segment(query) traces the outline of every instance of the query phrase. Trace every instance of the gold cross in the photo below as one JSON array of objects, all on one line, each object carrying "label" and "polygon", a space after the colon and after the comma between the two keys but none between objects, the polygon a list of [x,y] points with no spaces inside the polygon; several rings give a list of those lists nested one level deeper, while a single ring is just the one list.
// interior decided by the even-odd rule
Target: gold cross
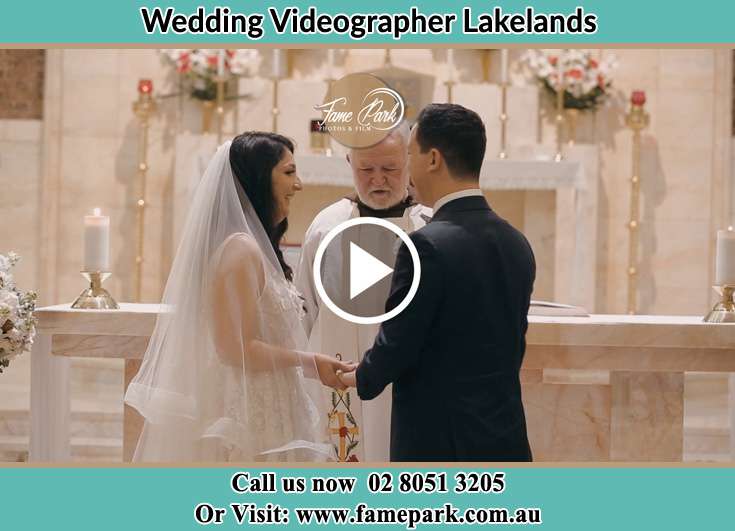
[{"label": "gold cross", "polygon": [[338,426],[334,428],[331,428],[331,433],[339,436],[340,439],[339,444],[339,450],[338,457],[340,461],[346,461],[347,457],[346,452],[346,436],[341,434],[345,428],[348,434],[356,435],[360,432],[358,427],[353,427],[347,428],[345,424],[345,412],[335,412],[334,415],[336,415],[338,420]]}]

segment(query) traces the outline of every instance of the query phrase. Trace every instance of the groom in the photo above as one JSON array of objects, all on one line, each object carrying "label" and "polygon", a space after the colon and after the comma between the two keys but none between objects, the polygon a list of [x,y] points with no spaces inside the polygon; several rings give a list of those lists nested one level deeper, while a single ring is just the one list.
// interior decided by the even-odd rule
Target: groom
[{"label": "groom", "polygon": [[[420,113],[409,141],[409,172],[420,203],[434,208],[433,221],[410,235],[421,260],[421,279],[417,294],[405,311],[382,325],[374,344],[365,354],[356,371],[342,376],[344,383],[356,386],[360,398],[367,401],[379,395],[389,382],[393,384],[390,457],[392,461],[531,461],[518,373],[524,356],[528,309],[535,275],[534,255],[526,238],[491,209],[479,188],[479,177],[486,146],[485,128],[477,113],[454,104],[431,104]],[[395,307],[407,295],[414,268],[405,244],[398,253],[387,309]]]}]

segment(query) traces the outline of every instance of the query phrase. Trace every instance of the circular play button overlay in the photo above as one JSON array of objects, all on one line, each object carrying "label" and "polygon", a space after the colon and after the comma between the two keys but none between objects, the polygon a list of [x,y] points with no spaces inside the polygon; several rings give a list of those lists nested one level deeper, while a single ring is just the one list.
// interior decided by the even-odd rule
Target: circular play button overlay
[{"label": "circular play button overlay", "polygon": [[[381,323],[396,316],[408,306],[417,292],[421,271],[418,253],[407,233],[394,224],[383,219],[368,217],[360,217],[341,223],[328,232],[318,246],[313,266],[314,281],[318,295],[326,306],[339,317],[355,324],[374,324]],[[385,313],[385,304],[388,297],[396,255],[401,243],[405,243],[409,251],[413,266],[413,277],[408,292],[402,301],[389,311]]]}]

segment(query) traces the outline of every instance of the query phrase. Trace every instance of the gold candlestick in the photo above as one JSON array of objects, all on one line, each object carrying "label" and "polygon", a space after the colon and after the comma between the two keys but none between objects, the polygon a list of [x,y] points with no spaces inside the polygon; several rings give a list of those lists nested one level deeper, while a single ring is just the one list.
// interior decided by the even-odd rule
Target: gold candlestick
[{"label": "gold candlestick", "polygon": [[449,80],[444,82],[447,88],[447,103],[453,103],[453,86],[455,85],[455,81]]},{"label": "gold candlestick", "polygon": [[216,89],[216,103],[217,125],[217,129],[218,145],[221,144],[223,135],[224,115],[224,103],[225,85],[227,78],[223,75],[219,75],[215,77]]},{"label": "gold candlestick", "polygon": [[133,110],[140,122],[140,132],[138,146],[138,185],[136,206],[137,244],[137,252],[135,260],[135,302],[140,302],[142,295],[142,272],[144,256],[145,226],[146,190],[148,165],[147,161],[148,151],[148,135],[150,118],[157,108],[152,96],[153,86],[151,80],[140,80],[138,86],[139,96],[137,101],[133,103]]},{"label": "gold candlestick", "polygon": [[500,136],[500,151],[498,157],[502,160],[507,158],[506,146],[507,142],[507,123],[508,119],[507,110],[507,95],[508,83],[504,81],[501,85],[501,112],[499,117],[501,125]]},{"label": "gold candlestick", "polygon": [[[324,154],[330,157],[333,155],[332,142],[331,144],[332,136],[328,132],[323,136],[325,136],[324,140],[325,148]],[[325,81],[327,81],[328,93],[332,94],[332,89],[336,79],[330,77]]]},{"label": "gold candlestick", "polygon": [[629,314],[636,314],[637,284],[638,275],[637,264],[637,252],[639,243],[640,213],[639,209],[640,195],[640,178],[641,132],[649,124],[649,116],[643,108],[646,100],[644,91],[634,91],[631,98],[631,108],[626,117],[626,125],[632,129],[633,133],[631,190],[630,203],[630,219],[628,224],[629,234],[628,285],[627,310]]},{"label": "gold candlestick", "polygon": [[554,160],[558,162],[563,160],[563,133],[564,113],[563,115],[564,107],[564,96],[566,89],[566,84],[562,81],[556,92],[556,114],[555,118],[556,126],[556,144],[557,148]]},{"label": "gold candlestick", "polygon": [[280,111],[278,105],[278,92],[279,78],[274,76],[273,80],[272,95],[273,100],[272,115],[272,132],[277,134],[278,128],[278,116]]},{"label": "gold candlestick", "polygon": [[492,49],[481,50],[481,56],[483,76],[483,83],[490,83],[491,79],[490,72],[491,65],[492,63],[491,59]]},{"label": "gold candlestick", "polygon": [[389,49],[385,49],[385,51],[383,61],[383,68],[393,67],[392,63],[391,50]]},{"label": "gold candlestick", "polygon": [[111,274],[110,272],[90,271],[81,271],[82,274],[91,285],[81,293],[74,302],[71,307],[75,309],[118,309],[119,305],[110,294],[108,291],[102,288],[102,284]]},{"label": "gold candlestick", "polygon": [[714,287],[720,295],[721,299],[713,308],[708,315],[704,317],[703,321],[709,323],[735,323],[735,302],[734,298],[735,290],[735,286],[728,285]]}]

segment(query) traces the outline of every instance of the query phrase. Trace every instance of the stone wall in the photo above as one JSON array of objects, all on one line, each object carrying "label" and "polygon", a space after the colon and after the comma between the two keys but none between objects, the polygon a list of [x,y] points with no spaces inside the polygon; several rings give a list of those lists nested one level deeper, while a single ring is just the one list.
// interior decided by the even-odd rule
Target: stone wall
[{"label": "stone wall", "polygon": [[[616,53],[621,66],[615,74],[616,95],[598,115],[582,118],[578,140],[600,146],[600,192],[596,312],[626,312],[628,222],[631,162],[631,132],[623,125],[630,90],[646,89],[651,123],[644,135],[639,312],[651,313],[700,314],[710,306],[715,230],[725,224],[730,210],[731,182],[732,51],[723,49],[661,50],[598,50],[598,54]],[[37,188],[42,198],[36,210],[29,211],[31,235],[22,241],[35,242],[39,253],[37,280],[44,304],[70,300],[80,290],[79,268],[83,214],[98,206],[113,217],[112,251],[115,274],[109,285],[123,299],[130,299],[132,285],[138,126],[131,109],[139,77],[153,78],[157,95],[178,92],[177,78],[164,66],[155,50],[47,50],[42,137],[42,182]],[[162,102],[151,128],[145,280],[146,301],[158,299],[173,251],[171,233],[171,183],[175,134],[200,127],[200,111],[192,101],[171,97]],[[458,81],[469,82],[497,79],[497,53],[458,49],[455,54]],[[435,75],[440,85],[446,75],[446,50],[394,50],[394,65]],[[300,50],[289,53],[293,79],[322,80],[325,74],[325,53],[320,50]],[[227,132],[270,127],[269,108],[248,106],[248,99],[239,101],[240,112],[228,111]],[[345,50],[338,52],[335,74],[381,67],[384,50]],[[288,240],[296,243],[311,213],[341,190],[314,190],[303,194]],[[523,193],[496,193],[491,198],[497,208],[511,218],[521,219],[525,200]],[[554,147],[554,127],[547,112],[540,113],[540,144]],[[517,65],[522,50],[511,51],[513,84],[533,83]],[[269,53],[265,53],[263,72],[269,72]],[[18,189],[18,193],[27,199],[29,192]]]}]

